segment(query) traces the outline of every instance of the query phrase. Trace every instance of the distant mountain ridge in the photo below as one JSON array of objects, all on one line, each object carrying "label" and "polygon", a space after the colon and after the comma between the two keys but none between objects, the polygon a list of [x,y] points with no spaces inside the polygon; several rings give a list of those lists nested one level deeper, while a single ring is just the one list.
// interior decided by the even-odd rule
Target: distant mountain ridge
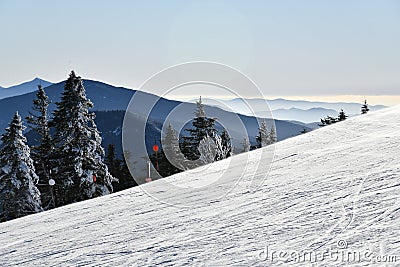
[{"label": "distant mountain ridge", "polygon": [[[333,116],[333,117],[337,116],[338,112],[333,109],[329,109],[318,107],[314,108],[306,109],[295,108],[283,109],[276,109],[272,111],[274,119],[287,120],[293,120],[300,121],[304,123],[310,123],[319,121],[321,117],[322,118],[326,116]],[[262,112],[256,112],[256,116],[263,117],[268,116],[268,113]]]},{"label": "distant mountain ridge", "polygon": [[[276,119],[291,121],[299,121],[305,123],[310,123],[319,121],[321,117],[330,116],[336,116],[342,108],[347,114],[352,116],[360,114],[363,99],[360,99],[360,103],[353,103],[339,102],[335,103],[327,102],[317,102],[302,100],[288,100],[279,98],[277,99],[267,100],[269,107],[272,112],[272,116]],[[270,117],[269,113],[267,110],[266,100],[260,99],[242,99],[238,98],[227,100],[220,100],[217,102],[212,99],[203,99],[206,104],[217,106],[226,110],[234,110],[238,113],[246,115],[254,115],[262,117]],[[383,105],[370,105],[369,107],[372,112],[387,107]],[[196,100],[194,99],[187,101],[192,103]],[[253,111],[249,109],[249,104],[253,110]]]},{"label": "distant mountain ridge", "polygon": [[22,83],[23,84],[16,85],[6,88],[0,86],[0,99],[21,95],[32,92],[37,90],[37,86],[40,85],[45,88],[53,84],[53,83],[44,80],[39,78],[34,78],[33,80]]},{"label": "distant mountain ridge", "polygon": [[[125,111],[132,97],[137,91],[121,87],[115,87],[101,82],[90,80],[83,80],[88,97],[94,104],[93,111],[100,114],[98,120],[98,126],[101,131],[109,133],[114,131],[119,132],[123,124],[116,126],[101,117],[118,118],[120,121],[123,113],[119,112],[113,114],[100,113],[97,111]],[[3,133],[8,124],[11,117],[18,110],[23,118],[27,116],[32,107],[32,102],[35,98],[36,92],[27,93],[27,94],[6,98],[0,100],[0,133]],[[183,105],[189,110],[195,110],[195,104],[191,103],[184,103],[177,101],[164,99],[152,94],[141,92],[151,101],[159,99],[148,118],[157,124],[157,125],[164,121],[167,116],[173,109],[179,105]],[[297,135],[303,129],[303,125],[285,121],[275,120],[279,141]],[[49,114],[56,108],[55,103],[60,100],[61,95],[64,89],[64,81],[48,86],[45,90],[52,102],[49,106]],[[246,128],[251,141],[253,142],[258,130],[258,126],[256,118],[238,114]],[[232,113],[221,109],[217,107],[207,106],[205,109],[207,114],[212,114],[219,118],[223,118]],[[172,119],[177,123],[186,121],[184,114],[178,114]],[[232,136],[237,148],[245,136]],[[146,110],[146,103],[138,103],[137,109],[140,111],[142,109],[140,105],[144,105],[142,110]],[[239,134],[236,130],[233,134]],[[109,143],[106,139],[104,143]],[[38,88],[35,84],[34,88]]]},{"label": "distant mountain ridge", "polygon": [[[289,100],[281,98],[276,99],[268,100],[268,104],[269,104],[272,110],[279,109],[285,109],[296,108],[303,109],[322,108],[338,110],[342,108],[347,110],[347,112],[352,113],[359,113],[362,102],[365,100],[361,98],[359,103],[351,102],[324,102],[318,101],[296,100]],[[264,100],[260,99],[246,99],[248,102],[257,104],[258,103],[262,104]],[[372,110],[376,110],[381,109],[387,107],[383,105],[376,105],[374,106],[370,106]],[[228,100],[234,102],[240,102],[244,100],[236,98],[236,99]]]},{"label": "distant mountain ridge", "polygon": [[[361,103],[349,103],[339,102],[335,103],[325,102],[317,102],[302,100],[289,100],[281,98],[268,100],[268,104],[271,109],[273,118],[278,120],[295,121],[300,122],[304,124],[318,122],[322,117],[329,116],[336,116],[341,109],[344,109],[347,114],[351,116],[360,114]],[[205,104],[218,107],[228,111],[232,111],[245,115],[263,117],[269,117],[269,112],[266,111],[265,99],[242,99],[238,98],[227,100],[218,100],[203,98]],[[33,80],[17,85],[6,88],[0,87],[0,100],[8,98],[22,95],[36,91],[39,84],[46,88],[54,84],[39,78]],[[123,110],[129,103],[128,98],[122,98],[112,102],[113,96],[107,95],[94,95],[90,98],[97,98],[93,101],[97,103],[100,99],[101,107],[95,104],[95,110]],[[97,87],[108,93],[111,88],[127,89],[122,87],[115,87],[98,81]],[[378,110],[387,107],[382,105],[369,106],[371,111]],[[254,110],[254,113],[249,110],[246,102],[249,103]],[[189,103],[194,103],[197,99],[188,100]],[[101,98],[111,100],[111,101],[101,101]],[[86,80],[89,84],[94,81]],[[2,119],[0,117],[0,127]],[[132,97],[126,95],[123,97]],[[129,89],[132,93],[134,90]]]}]

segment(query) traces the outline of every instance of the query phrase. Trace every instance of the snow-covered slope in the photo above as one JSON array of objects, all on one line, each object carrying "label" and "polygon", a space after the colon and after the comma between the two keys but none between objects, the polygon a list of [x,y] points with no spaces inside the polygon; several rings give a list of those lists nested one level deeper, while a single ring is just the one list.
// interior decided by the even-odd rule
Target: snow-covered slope
[{"label": "snow-covered slope", "polygon": [[[400,135],[399,106],[391,108],[355,118],[280,142],[276,146],[276,153],[269,175],[260,187],[250,186],[261,183],[269,169],[269,157],[268,148],[236,156],[231,159],[235,164],[225,171],[227,179],[218,180],[212,186],[186,190],[181,188],[165,190],[165,179],[104,197],[29,216],[0,224],[0,260],[2,266],[22,265],[27,266],[180,266],[184,265],[207,266],[293,266],[385,266],[379,260],[395,255],[400,265],[400,166],[399,151]],[[168,180],[183,187],[197,186],[219,177],[230,160],[225,160],[199,170],[172,176]],[[288,259],[304,252],[319,253],[318,262],[306,261],[298,264]],[[360,262],[353,260],[344,263],[342,252],[360,253]],[[158,202],[154,197],[168,203],[180,203],[190,208],[184,208]],[[259,162],[259,166],[253,181],[251,175]],[[245,177],[236,181],[243,172]],[[323,262],[321,255],[327,251]],[[261,163],[256,160],[262,154]]]}]

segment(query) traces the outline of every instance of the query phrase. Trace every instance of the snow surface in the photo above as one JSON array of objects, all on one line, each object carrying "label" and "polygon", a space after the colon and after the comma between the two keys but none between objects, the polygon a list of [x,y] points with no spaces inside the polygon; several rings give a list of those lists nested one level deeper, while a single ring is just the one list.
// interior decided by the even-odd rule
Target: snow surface
[{"label": "snow surface", "polygon": [[[400,262],[400,193],[400,166],[399,151],[400,135],[399,106],[355,118],[277,143],[275,157],[269,175],[260,187],[250,186],[255,183],[261,183],[270,168],[268,148],[247,153],[195,170],[107,196],[37,214],[0,224],[0,266],[100,266],[227,266],[385,266],[377,257],[397,256],[397,263],[391,263],[386,266],[399,266]],[[295,263],[283,255],[271,261],[271,251],[299,253],[310,251],[320,252],[327,251],[370,253],[358,262],[332,257],[324,261]],[[165,190],[165,181],[182,186],[173,190]],[[217,180],[211,187],[193,188],[211,180]],[[253,181],[251,175],[261,154],[261,161]],[[218,179],[223,172],[233,179]],[[224,171],[230,160],[237,163]],[[171,205],[158,202],[155,197],[167,203],[176,203]],[[189,208],[178,207],[179,203]],[[244,172],[244,177],[237,179]]]}]

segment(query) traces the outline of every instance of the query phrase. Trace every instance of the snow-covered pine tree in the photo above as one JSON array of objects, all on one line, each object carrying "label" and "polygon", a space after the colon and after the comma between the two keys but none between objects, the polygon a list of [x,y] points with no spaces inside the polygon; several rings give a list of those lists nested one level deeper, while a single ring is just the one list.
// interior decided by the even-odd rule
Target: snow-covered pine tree
[{"label": "snow-covered pine tree", "polygon": [[200,158],[200,153],[198,149],[200,142],[207,136],[212,138],[216,135],[216,130],[214,126],[216,119],[207,117],[204,109],[204,105],[200,97],[199,101],[196,102],[197,106],[195,113],[195,117],[192,123],[193,128],[185,129],[189,134],[189,136],[183,136],[180,144],[181,150],[185,157],[190,160],[196,160]]},{"label": "snow-covered pine tree", "polygon": [[183,170],[189,169],[193,167],[191,163],[184,157],[180,150],[179,143],[178,133],[174,130],[173,126],[169,123],[165,131],[162,136],[162,146],[160,151],[156,153],[150,154],[149,158],[153,165],[158,166],[157,171],[162,177],[166,177],[180,172]]},{"label": "snow-covered pine tree", "polygon": [[321,119],[321,124],[317,124],[321,127],[333,124],[339,121],[338,118],[334,118],[330,116],[325,117],[327,118]]},{"label": "snow-covered pine tree", "polygon": [[37,134],[37,139],[35,139],[36,145],[31,148],[31,156],[34,162],[36,173],[39,177],[39,181],[37,185],[38,188],[41,193],[42,208],[47,209],[53,208],[53,206],[51,187],[49,183],[51,166],[50,157],[53,147],[52,138],[50,134],[48,110],[48,107],[51,102],[43,89],[39,84],[35,99],[33,101],[33,112],[29,112],[29,116],[26,118],[28,123],[30,124],[30,128]]},{"label": "snow-covered pine tree", "polygon": [[186,163],[185,165],[186,160],[180,150],[178,133],[176,132],[171,123],[169,123],[166,129],[165,135],[163,136],[162,143],[162,149],[161,153],[163,154],[163,159],[164,163],[161,163],[160,170],[162,169],[165,173],[161,175],[164,177],[172,175],[181,171],[187,169]]},{"label": "snow-covered pine tree", "polygon": [[242,148],[241,153],[247,152],[251,150],[250,149],[251,146],[248,138],[245,137],[242,142],[241,145],[242,143]]},{"label": "snow-covered pine tree", "polygon": [[[198,150],[200,154],[200,158],[199,158],[203,164],[209,164],[215,161],[215,160],[217,153],[217,145],[214,139],[215,138],[212,138],[206,134],[199,144],[198,149]],[[218,143],[218,138],[217,141]]]},{"label": "snow-covered pine tree", "polygon": [[334,118],[330,116],[327,116],[326,119],[326,121],[328,125],[333,124],[339,121],[338,118]]},{"label": "snow-covered pine tree", "polygon": [[370,109],[369,108],[367,102],[367,100],[365,100],[363,106],[361,108],[361,114],[367,114]]},{"label": "snow-covered pine tree", "polygon": [[24,127],[20,116],[17,111],[5,133],[1,136],[2,145],[0,149],[0,221],[5,221],[42,211],[41,204],[39,189],[34,185],[38,182],[38,177],[35,172],[33,161],[30,156],[30,149],[26,143],[26,139],[23,133]]},{"label": "snow-covered pine tree", "polygon": [[267,126],[267,124],[265,120],[263,120],[259,128],[259,134],[256,136],[257,148],[261,148],[266,146],[269,145],[269,132]]},{"label": "snow-covered pine tree", "polygon": [[272,144],[277,142],[277,135],[276,130],[274,125],[272,125],[270,130],[268,134],[268,144]]},{"label": "snow-covered pine tree", "polygon": [[341,111],[339,113],[338,117],[338,121],[342,121],[346,120],[348,116],[347,116],[343,110],[342,108]]},{"label": "snow-covered pine tree", "polygon": [[223,145],[223,142],[221,137],[217,132],[212,139],[215,145],[215,156],[214,161],[218,161],[226,158],[227,151],[225,149]]},{"label": "snow-covered pine tree", "polygon": [[327,123],[326,119],[322,119],[322,117],[320,121],[322,122],[318,124],[318,126],[323,127],[327,125]]},{"label": "snow-covered pine tree", "polygon": [[220,160],[225,159],[233,155],[233,149],[231,139],[226,129],[223,129],[223,130],[220,136],[220,140],[221,144],[220,147],[219,151],[220,150],[217,160]]},{"label": "snow-covered pine tree", "polygon": [[88,111],[93,107],[93,103],[86,97],[86,93],[81,78],[75,75],[73,70],[66,81],[60,102],[56,102],[57,108],[54,112],[52,123],[55,129],[55,146],[52,158],[53,158],[55,167],[52,172],[52,178],[56,181],[55,190],[55,196],[56,206],[59,206],[111,193],[113,190],[112,182],[117,180],[109,172],[107,167],[103,161],[104,154],[104,150],[101,146],[102,139],[95,123],[94,122],[95,114]]}]

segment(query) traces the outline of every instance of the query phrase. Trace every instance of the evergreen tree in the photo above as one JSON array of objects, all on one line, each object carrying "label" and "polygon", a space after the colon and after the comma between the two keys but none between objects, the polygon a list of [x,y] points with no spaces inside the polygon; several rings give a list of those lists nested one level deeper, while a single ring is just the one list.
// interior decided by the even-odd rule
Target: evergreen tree
[{"label": "evergreen tree", "polygon": [[162,143],[162,148],[167,155],[173,157],[174,161],[178,161],[174,159],[177,159],[181,153],[179,146],[179,140],[177,132],[175,130],[171,124],[170,122],[168,126],[167,126],[165,135],[163,136]]},{"label": "evergreen tree", "polygon": [[217,147],[216,143],[213,138],[212,138],[206,134],[206,135],[200,143],[199,142],[198,150],[200,154],[200,158],[199,158],[203,164],[209,164],[215,161],[215,160],[217,153]]},{"label": "evergreen tree", "polygon": [[233,148],[232,144],[231,139],[226,129],[223,129],[223,130],[220,137],[220,142],[221,144],[217,146],[220,147],[217,160],[219,160],[227,158],[233,155]]},{"label": "evergreen tree", "polygon": [[38,177],[35,172],[33,161],[30,156],[30,150],[26,143],[26,139],[22,133],[25,128],[22,123],[21,118],[17,112],[14,116],[5,133],[1,136],[2,145],[0,149],[0,221],[5,221],[42,211],[41,204],[39,189],[34,185],[38,182]]},{"label": "evergreen tree", "polygon": [[259,128],[259,134],[256,136],[257,148],[261,148],[266,146],[269,145],[269,132],[267,126],[267,124],[265,120],[263,120]]},{"label": "evergreen tree", "polygon": [[120,172],[115,176],[118,180],[118,182],[115,182],[114,189],[115,187],[115,191],[119,191],[134,187],[138,185],[134,178],[132,176],[129,169],[127,164],[125,160],[123,158],[120,162]]},{"label": "evergreen tree", "polygon": [[185,157],[189,160],[196,160],[200,158],[200,153],[198,149],[200,142],[207,136],[212,138],[216,135],[216,130],[214,126],[216,119],[214,118],[208,118],[205,113],[204,106],[200,96],[200,100],[196,102],[197,106],[195,113],[195,117],[192,123],[193,128],[185,129],[189,134],[189,136],[183,136],[180,144],[181,150]]},{"label": "evergreen tree", "polygon": [[120,170],[120,160],[116,158],[115,149],[115,145],[113,144],[108,144],[106,154],[104,162],[108,167],[109,172],[110,172],[115,178]]},{"label": "evergreen tree", "polygon": [[183,170],[188,169],[187,161],[183,155],[180,150],[179,144],[179,140],[178,135],[171,124],[169,124],[166,129],[165,133],[162,138],[162,146],[160,151],[156,153],[150,154],[149,158],[152,163],[156,168],[159,174],[163,177],[167,177],[180,172]]},{"label": "evergreen tree", "polygon": [[370,109],[369,108],[367,102],[367,100],[365,100],[363,105],[361,109],[361,114],[367,114]]},{"label": "evergreen tree", "polygon": [[321,127],[328,125],[330,125],[335,123],[339,121],[337,118],[334,118],[330,116],[327,116],[325,119],[321,119],[321,123],[317,125],[319,125]]},{"label": "evergreen tree", "polygon": [[164,174],[161,175],[164,177],[169,176],[179,172],[185,169],[185,164],[186,160],[181,152],[179,145],[179,139],[178,134],[170,123],[169,123],[162,141],[162,147],[161,154],[163,158],[162,163],[163,167],[158,169],[163,170]]},{"label": "evergreen tree", "polygon": [[[132,187],[137,186],[137,184],[131,175],[127,165],[124,159],[117,158],[115,150],[115,144],[109,144],[107,148],[107,154],[106,152],[105,162],[108,167],[110,174],[119,180],[113,184],[113,191],[119,191],[124,190]],[[129,158],[128,153],[124,153]],[[124,156],[121,157],[124,158]]]},{"label": "evergreen tree", "polygon": [[31,156],[34,162],[36,173],[39,177],[38,188],[41,193],[41,198],[44,209],[48,209],[52,208],[52,195],[49,183],[51,166],[50,165],[50,157],[53,147],[52,139],[50,134],[48,110],[48,107],[51,102],[43,89],[39,84],[35,99],[33,101],[33,112],[29,112],[29,116],[26,118],[28,123],[30,124],[30,128],[37,134],[38,138],[35,140],[37,144],[31,148]]},{"label": "evergreen tree", "polygon": [[221,136],[219,134],[215,133],[213,137],[211,137],[207,134],[199,144],[198,149],[200,155],[200,159],[203,164],[208,164],[216,161],[225,159],[232,155],[232,148],[230,140],[228,133],[224,130]]},{"label": "evergreen tree", "polygon": [[242,143],[242,148],[241,153],[247,152],[251,150],[250,149],[251,146],[249,141],[248,138],[245,137],[242,142],[241,145]]},{"label": "evergreen tree", "polygon": [[268,135],[268,143],[271,144],[276,143],[277,141],[277,134],[275,128],[275,127],[276,126],[272,125]]},{"label": "evergreen tree", "polygon": [[111,193],[113,189],[112,182],[117,180],[109,172],[107,166],[103,163],[104,150],[101,146],[102,139],[98,130],[94,122],[95,114],[88,111],[93,107],[93,103],[86,97],[86,93],[81,79],[72,71],[69,77],[66,81],[60,102],[56,102],[57,108],[54,112],[54,117],[52,123],[55,128],[55,148],[52,156],[55,168],[52,171],[52,176],[56,183],[55,188],[55,194],[56,206],[59,206]]},{"label": "evergreen tree", "polygon": [[321,127],[328,125],[333,124],[337,122],[346,120],[348,116],[347,116],[343,110],[342,108],[337,118],[334,118],[330,116],[325,117],[327,118],[321,119],[321,123],[317,125],[319,125]]},{"label": "evergreen tree", "polygon": [[342,108],[341,111],[339,113],[338,117],[338,121],[342,121],[346,120],[348,116],[347,116],[343,110]]},{"label": "evergreen tree", "polygon": [[128,151],[123,151],[122,159],[120,162],[120,167],[119,176],[115,177],[119,179],[119,181],[115,183],[116,188],[116,192],[118,189],[118,191],[130,188],[138,185],[135,179],[132,177],[128,164],[129,163],[131,168],[135,168],[132,166],[137,163],[136,161],[132,162],[131,161],[131,153]]},{"label": "evergreen tree", "polygon": [[227,152],[224,147],[223,145],[221,136],[220,136],[217,132],[212,140],[214,142],[215,148],[215,156],[213,161],[216,161],[225,159],[227,156]]}]

